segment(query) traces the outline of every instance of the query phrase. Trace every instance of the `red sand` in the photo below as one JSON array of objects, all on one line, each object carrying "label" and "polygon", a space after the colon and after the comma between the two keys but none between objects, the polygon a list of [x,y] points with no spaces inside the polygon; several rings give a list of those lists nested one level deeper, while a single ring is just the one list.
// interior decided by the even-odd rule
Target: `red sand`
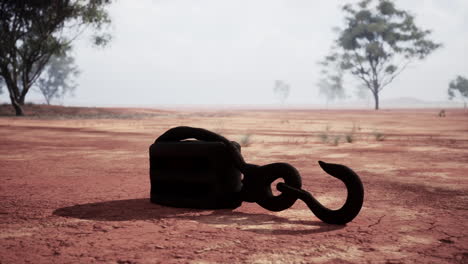
[{"label": "red sand", "polygon": [[[437,117],[438,110],[389,110],[375,111],[315,110],[275,111],[161,112],[157,115],[132,116],[132,110],[127,110],[131,119],[49,119],[1,117],[0,125],[0,263],[308,263],[468,263],[468,132],[468,114],[460,110],[448,110],[445,118]],[[149,203],[148,146],[169,127],[186,125],[211,129],[237,142],[250,133],[250,146],[243,148],[244,157],[249,163],[264,164],[275,162],[289,162],[301,172],[305,188],[328,207],[337,208],[343,203],[346,192],[342,183],[327,175],[318,167],[317,160],[348,165],[362,177],[366,193],[364,206],[359,216],[346,226],[334,226],[321,223],[300,200],[291,209],[277,213],[267,211],[255,204],[246,203],[234,210],[194,210],[163,207]],[[353,143],[345,143],[345,134],[350,135],[354,125]],[[376,140],[378,133],[383,134],[383,141]],[[330,142],[322,142],[327,133]],[[333,144],[338,135],[338,145]]]}]

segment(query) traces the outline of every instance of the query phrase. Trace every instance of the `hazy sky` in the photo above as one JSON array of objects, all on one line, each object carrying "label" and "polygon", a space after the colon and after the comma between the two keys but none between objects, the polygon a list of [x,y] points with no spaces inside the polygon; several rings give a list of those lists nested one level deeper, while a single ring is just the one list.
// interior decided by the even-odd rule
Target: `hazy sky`
[{"label": "hazy sky", "polygon": [[[273,92],[274,80],[283,80],[290,84],[291,92],[286,104],[324,103],[324,98],[319,97],[317,83],[321,73],[316,63],[326,55],[335,36],[331,29],[342,24],[344,18],[339,8],[346,1],[278,0],[140,0],[136,1],[120,0],[112,4],[110,11],[113,22],[110,30],[115,38],[106,49],[95,49],[84,36],[75,45],[74,53],[82,74],[78,80],[79,86],[74,96],[64,99],[64,104],[93,105],[144,105],[191,104],[270,104],[279,102]],[[413,97],[425,100],[447,100],[447,83],[458,74],[468,76],[468,0],[400,0],[395,3],[415,15],[417,25],[434,31],[431,39],[444,44],[443,49],[438,50],[423,61],[414,63],[380,94],[382,98]],[[348,84],[348,94],[353,95],[355,90],[352,84]],[[41,98],[36,95],[30,98]]]}]

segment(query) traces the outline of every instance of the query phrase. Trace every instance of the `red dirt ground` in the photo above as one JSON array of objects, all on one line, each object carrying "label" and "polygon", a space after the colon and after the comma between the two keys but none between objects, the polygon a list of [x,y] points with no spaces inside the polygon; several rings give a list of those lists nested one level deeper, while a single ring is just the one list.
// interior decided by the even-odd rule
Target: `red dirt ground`
[{"label": "red dirt ground", "polygon": [[[0,263],[468,263],[468,114],[460,110],[448,110],[445,118],[438,117],[438,110],[382,110],[377,112],[361,110],[227,111],[193,111],[175,112],[137,109],[119,109],[118,114],[126,114],[126,119],[110,118],[99,118],[99,111],[77,118],[31,117],[19,118],[3,116],[0,121]],[[291,209],[276,213],[267,211],[255,204],[246,203],[234,210],[196,210],[165,207],[149,203],[148,146],[165,130],[180,125],[203,127],[218,132],[233,140],[244,140],[243,155],[248,162],[260,165],[275,162],[289,162],[302,173],[304,188],[329,207],[338,208],[344,201],[346,191],[342,183],[321,171],[316,160],[348,165],[361,176],[365,189],[365,203],[360,215],[345,227],[323,224],[299,200]],[[346,135],[354,141],[346,143]]]}]

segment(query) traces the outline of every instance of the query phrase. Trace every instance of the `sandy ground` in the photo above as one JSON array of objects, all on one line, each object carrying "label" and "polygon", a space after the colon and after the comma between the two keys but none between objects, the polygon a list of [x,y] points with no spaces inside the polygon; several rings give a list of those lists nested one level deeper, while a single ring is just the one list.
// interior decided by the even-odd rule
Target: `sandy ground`
[{"label": "sandy ground", "polygon": [[[377,112],[361,110],[231,111],[206,111],[162,112],[152,115],[149,109],[143,117],[128,115],[126,119],[62,119],[51,119],[0,117],[0,263],[468,263],[468,114],[460,110],[449,110],[445,118],[437,117],[438,110],[382,110]],[[243,154],[247,162],[259,164],[288,161],[302,173],[304,188],[330,208],[339,208],[347,193],[342,183],[321,171],[316,160],[344,164],[352,168],[361,176],[365,189],[364,207],[356,219],[344,227],[323,224],[299,200],[291,209],[276,213],[267,211],[255,204],[246,203],[234,210],[196,210],[165,207],[149,203],[148,147],[158,136],[169,128],[180,125],[203,127],[218,132],[233,140],[244,141]],[[346,136],[352,138],[352,143],[346,142]]]}]

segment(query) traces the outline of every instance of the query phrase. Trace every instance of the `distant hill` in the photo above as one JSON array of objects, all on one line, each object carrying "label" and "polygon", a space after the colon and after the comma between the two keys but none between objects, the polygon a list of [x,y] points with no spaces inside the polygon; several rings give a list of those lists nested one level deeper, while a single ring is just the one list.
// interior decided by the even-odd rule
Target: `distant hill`
[{"label": "distant hill", "polygon": [[[401,108],[463,108],[463,102],[457,101],[427,101],[418,99],[411,97],[398,97],[400,98],[380,99],[380,108],[384,109]],[[308,105],[302,105],[306,108],[322,108],[324,107],[332,109],[341,109],[345,108],[356,109],[374,109],[374,102],[373,98],[369,98],[366,100],[344,101],[337,101],[331,102],[327,105],[323,104]]]},{"label": "distant hill", "polygon": [[380,102],[381,107],[386,108],[442,108],[440,107],[449,108],[459,108],[463,107],[463,103],[455,101],[426,101],[418,99],[411,97],[401,97],[399,98],[385,99]]}]

